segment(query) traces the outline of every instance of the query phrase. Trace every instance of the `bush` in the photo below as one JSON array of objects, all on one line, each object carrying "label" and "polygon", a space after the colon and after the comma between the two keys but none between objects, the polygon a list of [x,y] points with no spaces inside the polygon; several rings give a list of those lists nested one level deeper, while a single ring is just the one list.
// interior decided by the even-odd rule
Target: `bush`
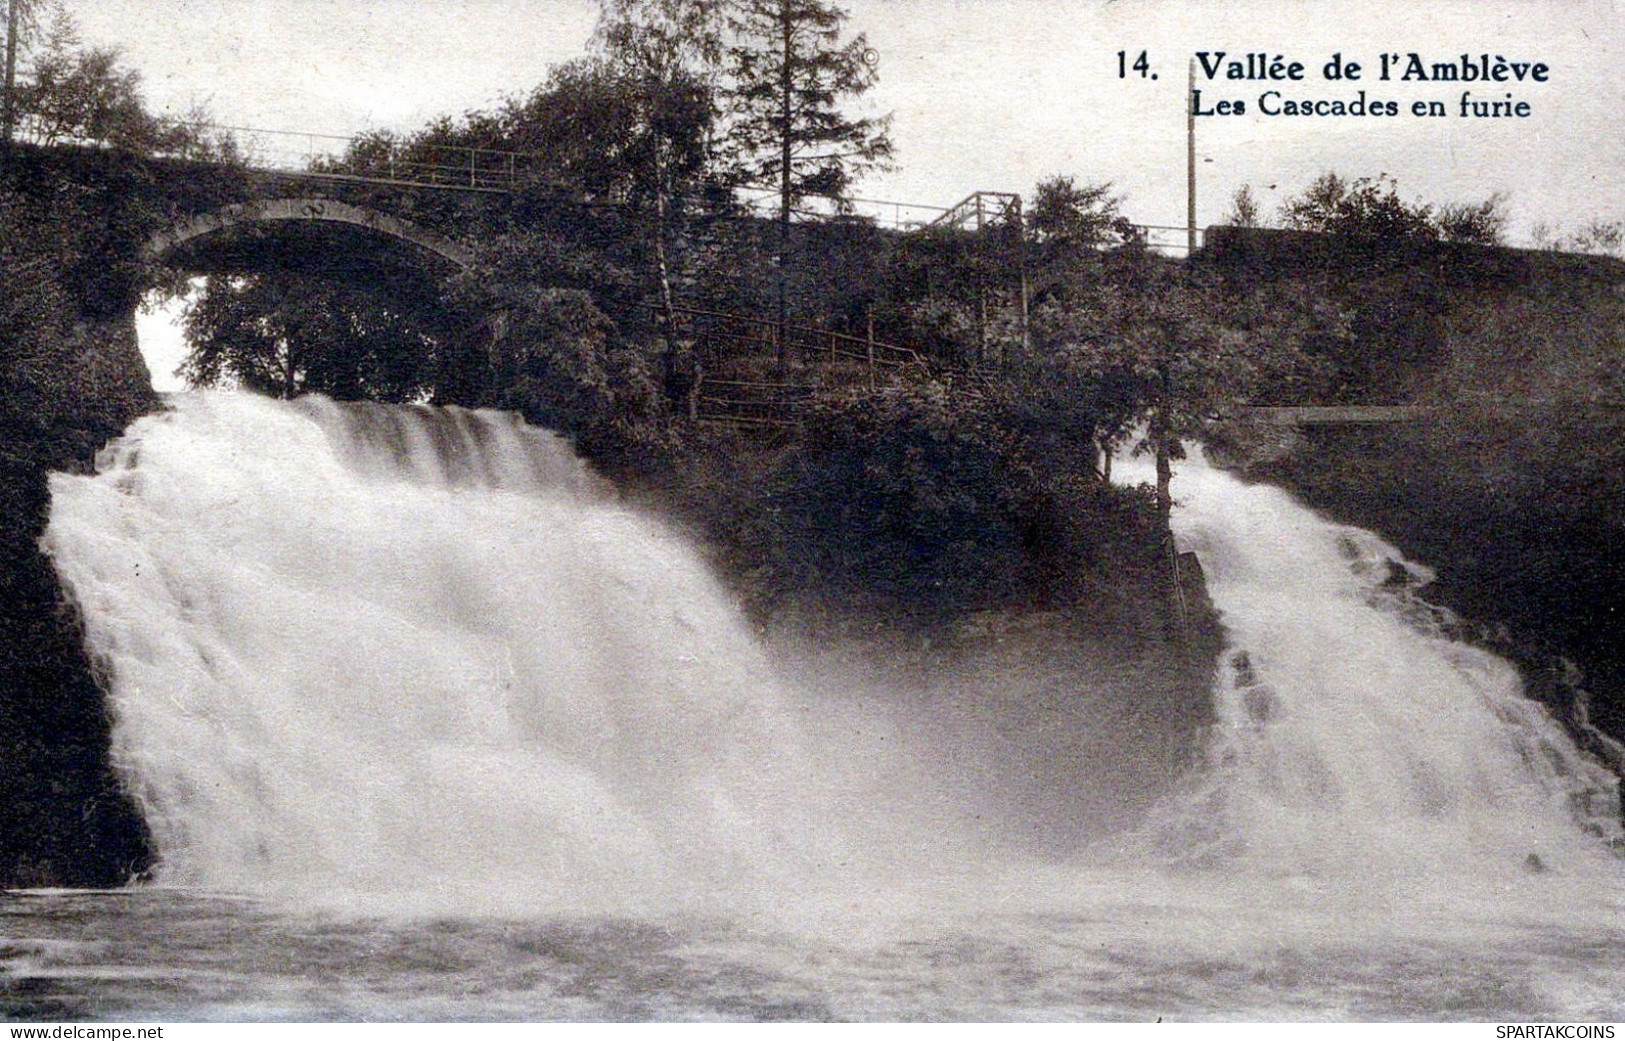
[{"label": "bush", "polygon": [[614,322],[598,309],[588,292],[568,289],[537,289],[510,311],[511,329],[494,349],[490,388],[478,403],[520,412],[528,422],[568,434],[588,458],[613,471],[623,468],[627,455],[658,444],[663,436],[664,401],[660,388],[656,351],[623,341]]},{"label": "bush", "polygon": [[845,392],[821,398],[807,414],[805,439],[770,479],[765,503],[774,520],[770,561],[779,585],[845,604],[933,618],[1013,602],[1028,588],[1032,563],[1026,521],[1032,481],[1021,465],[1009,436],[961,410],[956,412],[941,395],[908,387],[876,392]]}]

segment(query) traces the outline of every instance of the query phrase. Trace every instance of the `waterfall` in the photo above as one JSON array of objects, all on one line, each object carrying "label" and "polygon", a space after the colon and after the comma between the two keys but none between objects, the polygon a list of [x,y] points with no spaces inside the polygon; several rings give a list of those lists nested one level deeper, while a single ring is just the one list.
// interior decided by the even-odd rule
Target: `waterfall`
[{"label": "waterfall", "polygon": [[[485,905],[611,914],[674,906],[783,906],[785,893],[863,887],[877,901],[899,903],[894,883],[933,872],[959,880],[931,892],[958,907],[1086,900],[1127,891],[1124,881],[1038,884],[1030,872],[995,895],[971,881],[974,867],[1008,878],[1026,855],[997,848],[996,829],[954,829],[986,806],[953,809],[925,783],[972,761],[927,745],[932,726],[887,731],[852,705],[833,707],[782,680],[696,552],[674,532],[622,506],[557,437],[506,414],[195,393],[138,422],[99,456],[95,475],[54,475],[46,547],[84,618],[91,650],[108,683],[115,763],[152,826],[159,885],[319,902],[325,898],[470,911]],[[1177,537],[1199,557],[1231,644],[1214,683],[1217,722],[1205,739],[1205,761],[1136,828],[1087,854],[1127,851],[1134,878],[1194,872],[1269,891],[1266,879],[1308,878],[1386,885],[1609,872],[1607,844],[1619,842],[1617,779],[1576,751],[1502,660],[1454,637],[1447,618],[1414,595],[1429,574],[1371,533],[1328,522],[1275,488],[1248,485],[1192,459],[1175,480]],[[972,730],[1024,717],[994,690],[982,710],[959,713]],[[929,699],[886,707],[892,718],[934,711]],[[1113,711],[1110,698],[1094,697],[1070,721]],[[957,789],[985,789],[999,778],[967,773]],[[998,733],[999,741],[1044,739],[1020,726]],[[1126,461],[1118,478],[1145,479]]]},{"label": "waterfall", "polygon": [[154,831],[160,883],[214,890],[288,894],[503,893],[572,909],[632,907],[767,884],[841,854],[797,718],[738,616],[694,552],[671,532],[617,505],[561,440],[504,414],[303,400],[291,405],[236,394],[179,395],[170,411],[141,420],[99,456],[96,477],[56,475],[47,547],[84,615],[94,655],[110,677],[115,759]]},{"label": "waterfall", "polygon": [[[1230,644],[1215,681],[1216,723],[1208,739],[1206,768],[1188,791],[1164,804],[1141,834],[1165,860],[1241,866],[1270,875],[1306,874],[1374,882],[1581,870],[1620,842],[1618,778],[1581,753],[1541,706],[1526,698],[1514,666],[1460,638],[1458,621],[1417,594],[1435,576],[1372,533],[1324,519],[1276,487],[1247,483],[1209,466],[1193,450],[1174,483],[1176,540],[1199,559]],[[1133,460],[1118,469],[1122,481],[1150,480],[1145,463]]]}]

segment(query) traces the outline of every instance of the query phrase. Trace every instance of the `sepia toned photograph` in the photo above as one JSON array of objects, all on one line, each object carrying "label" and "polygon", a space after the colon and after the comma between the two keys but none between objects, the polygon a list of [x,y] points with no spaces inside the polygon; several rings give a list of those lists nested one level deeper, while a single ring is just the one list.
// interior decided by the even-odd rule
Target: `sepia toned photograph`
[{"label": "sepia toned photograph", "polygon": [[15,1038],[117,1022],[154,1039],[178,1023],[1465,1023],[1498,1037],[1614,1038],[1625,994],[1625,10],[1591,0],[0,0],[0,1015]]}]

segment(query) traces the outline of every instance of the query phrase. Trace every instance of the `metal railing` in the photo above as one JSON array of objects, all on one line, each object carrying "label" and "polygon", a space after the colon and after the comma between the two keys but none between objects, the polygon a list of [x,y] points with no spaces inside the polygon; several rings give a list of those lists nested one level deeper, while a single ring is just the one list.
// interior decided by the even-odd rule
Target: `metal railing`
[{"label": "metal railing", "polygon": [[[824,221],[851,219],[861,220],[890,230],[909,231],[929,227],[949,208],[935,205],[861,197],[849,197],[838,201],[827,197],[809,196],[798,201],[791,209],[792,219]],[[760,219],[772,219],[780,216],[781,206],[777,187],[758,184],[743,184],[736,189],[736,202]]]},{"label": "metal railing", "polygon": [[778,427],[794,423],[797,414],[819,391],[845,387],[873,388],[884,380],[931,377],[932,368],[918,351],[875,339],[871,325],[863,337],[820,327],[789,323],[783,325],[772,319],[692,307],[674,307],[673,316],[679,323],[673,337],[689,343],[698,362],[689,413],[701,421],[739,426]]},{"label": "metal railing", "polygon": [[995,225],[1023,227],[1022,197],[1015,193],[978,191],[943,212],[931,222],[931,226],[953,228],[977,233]]},{"label": "metal railing", "polygon": [[[1158,253],[1174,256],[1186,256],[1191,252],[1192,230],[1186,226],[1177,226],[1142,224],[1133,224],[1134,229],[1141,237],[1148,249]],[[1197,228],[1194,233],[1195,247],[1199,249],[1205,244],[1204,229]]]},{"label": "metal railing", "polygon": [[[506,194],[521,188],[546,167],[540,153],[451,145],[412,144],[385,134],[342,135],[181,120],[173,125],[190,131],[188,144],[164,154],[168,157],[208,162],[229,157],[254,169],[291,177]],[[824,221],[855,218],[899,232],[946,226],[974,232],[997,226],[1021,225],[1022,196],[1009,192],[976,191],[952,206],[863,197],[838,200],[817,196],[801,199],[791,212],[796,219]],[[780,213],[776,187],[749,183],[736,190],[736,202],[757,217],[772,218]],[[1136,225],[1152,250],[1179,255],[1186,250],[1186,228],[1150,224]],[[19,140],[94,146],[100,142],[40,137],[26,113],[16,126]]]},{"label": "metal railing", "polygon": [[912,369],[925,375],[930,370],[923,356],[915,350],[875,339],[871,328],[865,336],[859,336],[816,326],[784,322],[782,345],[780,323],[775,320],[730,312],[680,306],[671,309],[680,322],[675,335],[695,341],[697,351],[719,350],[718,359],[746,354],[793,357],[805,362],[826,364],[853,363],[873,368],[902,371]]},{"label": "metal railing", "polygon": [[186,124],[200,143],[199,154],[175,153],[177,158],[211,159],[225,150],[253,168],[298,177],[489,192],[511,192],[522,183],[527,172],[540,168],[540,156],[530,153],[452,145],[409,145],[387,137],[347,136],[216,124]]}]

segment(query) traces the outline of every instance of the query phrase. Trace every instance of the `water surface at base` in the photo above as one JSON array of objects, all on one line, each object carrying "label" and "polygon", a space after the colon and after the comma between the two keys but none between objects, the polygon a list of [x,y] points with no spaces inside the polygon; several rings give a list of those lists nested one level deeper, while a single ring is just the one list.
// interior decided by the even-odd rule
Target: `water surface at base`
[{"label": "water surface at base", "polygon": [[252,902],[148,890],[119,893],[25,893],[0,896],[0,1014],[12,1019],[383,1020],[939,1020],[943,1021],[1221,1019],[1447,1020],[1618,1019],[1625,990],[1625,936],[1617,931],[1581,936],[1557,927],[1501,928],[1498,939],[1469,941],[1411,938],[1265,942],[1246,954],[1221,942],[1208,950],[1180,940],[1184,911],[1127,903],[1070,914],[1028,913],[894,924],[890,935],[842,940],[735,924],[607,919],[396,921],[289,916]]}]

